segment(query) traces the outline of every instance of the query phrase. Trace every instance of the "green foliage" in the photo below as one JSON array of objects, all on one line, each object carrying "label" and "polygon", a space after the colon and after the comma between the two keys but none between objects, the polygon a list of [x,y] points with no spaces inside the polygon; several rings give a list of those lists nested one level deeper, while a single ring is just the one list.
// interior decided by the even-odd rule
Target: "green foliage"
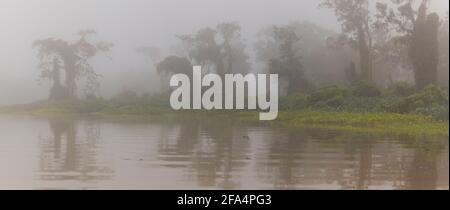
[{"label": "green foliage", "polygon": [[280,109],[285,110],[298,110],[307,108],[308,104],[308,96],[303,94],[298,94],[287,97],[284,97],[280,98]]},{"label": "green foliage", "polygon": [[299,112],[280,112],[279,115],[278,121],[291,126],[316,127],[321,127],[329,129],[348,130],[358,132],[380,132],[384,133],[425,134],[432,135],[436,134],[441,135],[448,135],[448,123],[440,122],[435,120],[431,117],[411,114],[406,115],[402,114],[388,113],[360,113],[338,112],[310,111],[303,111]]},{"label": "green foliage", "polygon": [[167,94],[151,94],[145,93],[147,94],[143,94],[140,99],[141,102],[140,103],[146,106],[161,109],[169,109],[170,107],[170,96]]},{"label": "green foliage", "polygon": [[394,98],[390,97],[362,97],[353,95],[351,90],[344,87],[334,86],[330,86],[315,90],[306,95],[305,94],[301,94],[285,97],[280,100],[280,110],[301,110],[305,109],[341,112],[384,112],[385,104],[394,102]]},{"label": "green foliage", "polygon": [[366,81],[360,81],[352,85],[351,90],[352,88],[352,93],[354,96],[365,97],[378,97],[382,95],[382,91],[374,84]]},{"label": "green foliage", "polygon": [[372,113],[388,112],[406,114],[419,114],[433,117],[435,119],[448,121],[449,105],[447,92],[435,86],[430,86],[420,92],[414,94],[415,87],[404,83],[397,83],[390,87],[387,95],[383,96],[380,89],[370,83],[363,82],[353,85],[350,90],[342,87],[332,86],[318,89],[308,94],[301,94],[285,97],[280,99],[280,110],[317,110],[335,112]]},{"label": "green foliage", "polygon": [[133,91],[128,90],[121,93],[113,97],[111,100],[107,101],[106,112],[110,113],[114,113],[121,114],[119,113],[128,114],[149,114],[154,112],[158,112],[162,110],[168,110],[170,106],[169,101],[169,96],[166,94],[150,94],[148,93],[140,95]]},{"label": "green foliage", "polygon": [[78,102],[77,111],[80,113],[87,113],[100,112],[100,111],[105,109],[105,108],[109,107],[109,105],[105,99],[96,97],[90,97],[85,100]]},{"label": "green foliage", "polygon": [[389,95],[401,97],[404,97],[409,96],[415,93],[416,91],[416,87],[413,85],[409,83],[405,82],[395,82],[397,83],[393,83],[388,89],[388,91]]},{"label": "green foliage", "polygon": [[435,119],[443,121],[448,121],[449,119],[449,108],[448,106],[444,106],[434,105],[431,107],[421,107],[416,109],[415,112],[417,114],[432,116]]},{"label": "green foliage", "polygon": [[387,97],[363,97],[349,96],[344,99],[342,105],[333,109],[329,111],[350,112],[385,112],[384,108],[386,103],[391,103],[394,99],[395,98]]},{"label": "green foliage", "polygon": [[400,113],[443,113],[447,112],[447,119],[448,117],[448,108],[449,104],[448,93],[433,85],[427,87],[420,92],[410,96],[401,99],[391,104],[386,107],[388,111]]},{"label": "green foliage", "polygon": [[308,96],[307,101],[308,106],[315,107],[325,107],[327,106],[336,107],[342,104],[344,100],[344,98],[348,95],[348,91],[347,89],[336,86],[331,86],[329,87],[321,88],[313,92]]}]

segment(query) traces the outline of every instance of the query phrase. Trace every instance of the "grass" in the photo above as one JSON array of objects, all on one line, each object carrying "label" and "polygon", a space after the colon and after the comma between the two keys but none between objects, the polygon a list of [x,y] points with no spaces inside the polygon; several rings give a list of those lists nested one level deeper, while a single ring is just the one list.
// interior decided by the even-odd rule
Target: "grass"
[{"label": "grass", "polygon": [[360,85],[349,89],[333,86],[320,89],[308,94],[295,95],[280,99],[280,112],[277,120],[269,122],[259,122],[257,112],[227,111],[172,111],[167,104],[167,97],[139,97],[134,94],[128,94],[134,96],[122,98],[117,97],[110,100],[100,99],[95,99],[75,101],[42,102],[26,105],[6,107],[0,108],[0,113],[27,114],[44,117],[82,117],[86,116],[111,119],[144,120],[166,118],[176,118],[187,117],[192,118],[215,117],[220,121],[219,117],[235,120],[243,120],[261,124],[279,125],[297,127],[309,127],[342,130],[354,132],[384,133],[422,135],[449,135],[448,112],[448,93],[436,87],[430,87],[411,95],[403,97],[397,96],[379,96],[380,92],[373,90],[374,86],[366,85]]},{"label": "grass", "polygon": [[315,110],[291,111],[281,111],[276,121],[259,121],[257,112],[215,111],[173,111],[165,109],[156,109],[143,106],[127,106],[115,108],[105,108],[100,111],[81,113],[75,108],[71,106],[68,107],[54,106],[27,110],[18,111],[8,110],[10,111],[3,110],[4,113],[27,114],[42,117],[92,117],[112,119],[131,120],[145,120],[159,118],[171,118],[194,117],[199,118],[206,117],[219,119],[223,117],[260,124],[279,125],[293,127],[319,128],[348,131],[353,132],[379,133],[392,134],[429,135],[449,135],[448,131],[449,127],[448,121],[441,121],[428,116],[412,114],[404,114],[373,112],[364,113],[320,111]]},{"label": "grass", "polygon": [[283,124],[292,126],[311,127],[317,127],[358,132],[367,132],[386,133],[401,134],[424,135],[448,135],[448,122],[440,121],[436,120],[429,116],[410,114],[380,113],[359,113],[337,112],[307,111],[302,111],[298,112],[281,112],[277,121]]}]

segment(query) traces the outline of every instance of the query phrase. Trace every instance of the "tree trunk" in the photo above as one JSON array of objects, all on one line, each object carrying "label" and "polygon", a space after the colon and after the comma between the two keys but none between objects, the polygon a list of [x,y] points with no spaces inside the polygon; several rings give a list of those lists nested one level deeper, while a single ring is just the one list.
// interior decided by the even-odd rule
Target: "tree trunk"
[{"label": "tree trunk", "polygon": [[226,47],[225,46],[228,56],[228,60],[227,73],[229,74],[234,73],[233,70],[233,57],[232,48],[228,41],[227,41],[225,45]]},{"label": "tree trunk", "polygon": [[427,73],[424,75],[427,75],[425,82],[422,88],[428,85],[437,85],[438,77],[439,51],[438,36],[439,24],[439,16],[434,13],[428,16],[427,19],[426,32],[427,30],[426,39],[427,37],[426,44],[427,48],[425,54]]},{"label": "tree trunk", "polygon": [[372,67],[371,62],[372,64],[371,57],[370,49],[369,47],[366,40],[366,35],[364,31],[362,24],[358,29],[358,45],[360,57],[360,63],[361,79],[368,81],[372,81],[372,73],[371,71]]},{"label": "tree trunk", "polygon": [[439,17],[438,15],[434,13],[427,16],[426,13],[426,8],[425,4],[422,4],[419,10],[419,13],[415,24],[410,46],[410,55],[413,65],[415,73],[415,79],[417,88],[422,89],[431,84],[437,84],[437,74],[439,54],[438,49],[438,39]]},{"label": "tree trunk", "polygon": [[65,83],[67,90],[68,98],[71,99],[76,99],[77,97],[77,91],[76,78],[76,74],[75,70],[74,65],[68,64],[70,65],[66,65],[65,72]]},{"label": "tree trunk", "polygon": [[53,61],[53,65],[52,74],[53,85],[50,90],[49,100],[61,100],[66,99],[67,96],[66,95],[65,87],[61,85],[60,67],[58,62],[56,59]]}]

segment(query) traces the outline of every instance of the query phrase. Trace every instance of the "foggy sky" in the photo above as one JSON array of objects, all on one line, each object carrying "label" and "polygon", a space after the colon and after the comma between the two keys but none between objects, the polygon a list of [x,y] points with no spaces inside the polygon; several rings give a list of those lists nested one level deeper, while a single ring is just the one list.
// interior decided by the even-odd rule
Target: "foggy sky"
[{"label": "foggy sky", "polygon": [[[105,75],[101,80],[101,91],[105,96],[133,84],[132,80],[122,80],[119,75],[144,73],[149,76],[148,83],[154,83],[156,75],[150,72],[151,64],[135,52],[136,47],[147,46],[156,46],[162,48],[164,55],[170,54],[169,48],[177,42],[174,35],[194,33],[197,29],[207,26],[214,27],[217,23],[227,21],[237,21],[241,24],[243,35],[247,41],[247,52],[252,53],[253,37],[258,30],[270,24],[286,24],[290,22],[306,20],[317,24],[323,27],[338,31],[340,30],[335,17],[331,10],[316,8],[319,1],[313,0],[135,0],[0,0],[0,105],[29,102],[47,97],[49,84],[44,82],[40,86],[37,82],[39,72],[37,68],[36,50],[31,49],[31,45],[34,40],[50,37],[74,40],[76,32],[82,29],[96,29],[99,39],[112,42],[116,45],[110,54],[113,60],[101,55],[94,59],[94,66],[99,73]],[[435,0],[430,9],[443,15],[448,9],[449,0]],[[159,86],[155,84],[147,84],[148,88]]]}]

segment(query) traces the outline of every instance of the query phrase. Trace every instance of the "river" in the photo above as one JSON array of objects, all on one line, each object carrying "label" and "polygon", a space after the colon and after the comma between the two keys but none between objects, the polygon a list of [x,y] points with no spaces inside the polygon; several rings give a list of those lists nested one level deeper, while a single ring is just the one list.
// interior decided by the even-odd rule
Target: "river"
[{"label": "river", "polygon": [[354,133],[321,129],[303,129],[251,123],[226,119],[184,117],[177,119],[172,118],[141,121],[131,120],[69,119],[50,119],[27,116],[8,116],[0,116],[0,189],[217,189],[449,189],[449,136],[416,136]]}]

